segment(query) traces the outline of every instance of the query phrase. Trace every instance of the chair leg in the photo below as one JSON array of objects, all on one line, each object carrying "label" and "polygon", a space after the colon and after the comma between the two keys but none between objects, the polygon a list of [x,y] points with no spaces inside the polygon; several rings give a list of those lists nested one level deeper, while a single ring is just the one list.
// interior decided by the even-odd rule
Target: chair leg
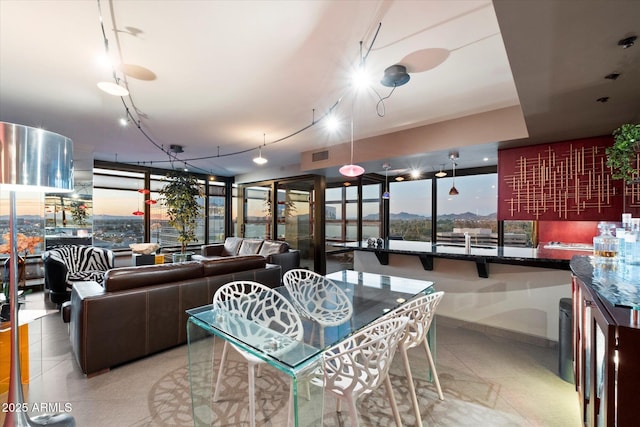
[{"label": "chair leg", "polygon": [[391,405],[392,411],[394,418],[397,427],[402,427],[402,424],[397,405],[393,391],[391,381],[388,374],[385,379],[385,386],[389,399]]},{"label": "chair leg", "polygon": [[[348,401],[350,415],[352,422],[353,427],[359,427],[359,421],[357,413],[356,402],[351,396],[347,396],[346,398]],[[337,401],[340,402],[340,399]]]},{"label": "chair leg", "polygon": [[444,400],[443,394],[434,362],[427,339],[423,341],[429,363],[431,369],[438,393],[440,400]]},{"label": "chair leg", "polygon": [[255,368],[255,364],[248,361],[248,371],[249,393],[249,398],[250,426],[255,427]]},{"label": "chair leg", "polygon": [[407,351],[407,348],[401,345],[399,349],[402,357],[405,373],[406,378],[407,378],[410,395],[416,419],[416,427],[422,427],[422,421],[415,388],[410,367]]},{"label": "chair leg", "polygon": [[[227,341],[224,342],[223,350],[218,371],[213,398],[213,402],[218,402],[221,385],[221,382],[224,370],[223,367],[226,361],[228,349]],[[214,361],[212,359],[212,366]]]}]

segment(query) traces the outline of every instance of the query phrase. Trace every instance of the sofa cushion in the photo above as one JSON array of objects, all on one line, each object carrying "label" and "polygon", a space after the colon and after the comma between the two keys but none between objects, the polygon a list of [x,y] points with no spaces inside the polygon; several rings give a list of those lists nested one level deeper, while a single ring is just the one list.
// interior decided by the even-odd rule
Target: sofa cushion
[{"label": "sofa cushion", "polygon": [[221,275],[251,270],[266,267],[266,259],[259,255],[247,255],[245,256],[239,256],[215,259],[202,261],[204,273],[204,276],[208,276]]},{"label": "sofa cushion", "polygon": [[201,263],[197,261],[168,264],[147,265],[131,267],[124,267],[112,269],[105,274],[104,285],[105,291],[110,292],[114,292],[141,287],[159,284],[182,281],[203,276],[203,267]]},{"label": "sofa cushion", "polygon": [[244,239],[242,242],[238,251],[238,255],[253,255],[258,254],[261,246],[263,242],[263,240],[248,239]]},{"label": "sofa cushion", "polygon": [[244,238],[236,237],[227,237],[224,243],[224,247],[222,251],[222,256],[230,256],[237,255],[241,244]]},{"label": "sofa cushion", "polygon": [[289,251],[289,246],[286,242],[274,241],[265,240],[260,249],[258,253],[266,258],[270,255],[281,253],[285,253],[285,252]]}]

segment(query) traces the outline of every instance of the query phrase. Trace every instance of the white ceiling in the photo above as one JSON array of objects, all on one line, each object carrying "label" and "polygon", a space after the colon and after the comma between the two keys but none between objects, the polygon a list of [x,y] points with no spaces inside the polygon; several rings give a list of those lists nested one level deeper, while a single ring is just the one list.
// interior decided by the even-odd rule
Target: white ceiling
[{"label": "white ceiling", "polygon": [[[448,160],[448,150],[460,150],[460,168],[497,163],[497,148],[608,134],[622,123],[640,121],[640,42],[626,50],[616,45],[619,39],[640,33],[640,2],[635,0],[441,1],[344,1],[68,0],[0,0],[0,120],[48,129],[74,139],[77,170],[89,172],[92,158],[166,168],[183,167],[185,160],[192,170],[227,176],[256,177],[308,173],[300,170],[300,153],[349,142],[349,120],[353,112],[355,141],[520,105],[530,137],[514,141],[498,140],[468,147],[463,143],[430,152],[423,144],[410,156],[376,159],[364,165],[367,171],[381,171],[383,160],[396,169],[406,168],[407,158],[423,157],[422,166],[433,171]],[[132,96],[121,99],[104,93],[95,86],[98,81],[113,80],[111,67],[98,66],[97,57],[106,54],[100,17],[117,77],[128,87]],[[385,99],[383,118],[376,103],[392,91],[379,83],[385,68],[395,64],[405,65],[412,79]],[[373,43],[364,65],[375,81],[371,90],[354,95],[348,78]],[[329,134],[319,119],[341,98],[335,112],[344,120],[341,133]],[[262,144],[268,164],[259,168],[251,161]],[[185,148],[172,165],[166,152],[173,143]],[[117,123],[128,109],[134,120],[125,128]],[[339,165],[317,171],[336,177]],[[603,79],[611,72],[622,73],[617,81]],[[312,124],[317,124],[290,138],[273,143]],[[608,103],[597,103],[595,99],[609,95]]]}]

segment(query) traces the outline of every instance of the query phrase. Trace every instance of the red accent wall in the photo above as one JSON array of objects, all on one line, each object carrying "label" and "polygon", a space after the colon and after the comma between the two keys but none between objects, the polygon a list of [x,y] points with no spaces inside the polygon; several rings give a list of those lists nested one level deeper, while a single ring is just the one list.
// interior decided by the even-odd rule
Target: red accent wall
[{"label": "red accent wall", "polygon": [[539,221],[538,226],[538,241],[542,243],[552,242],[573,243],[583,243],[592,244],[594,236],[598,235],[598,231],[597,226],[600,221],[574,221],[570,222],[564,221]]},{"label": "red accent wall", "polygon": [[[574,221],[620,221],[623,210],[623,183],[619,180],[611,180],[610,170],[606,165],[605,149],[614,142],[611,136],[599,137],[500,150],[498,154],[498,220]],[[578,242],[574,239],[554,239],[549,240]]]}]

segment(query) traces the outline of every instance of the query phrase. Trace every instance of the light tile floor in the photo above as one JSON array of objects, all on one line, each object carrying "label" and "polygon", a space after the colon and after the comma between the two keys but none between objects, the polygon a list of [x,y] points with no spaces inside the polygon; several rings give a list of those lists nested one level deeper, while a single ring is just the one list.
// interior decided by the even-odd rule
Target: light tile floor
[{"label": "light tile floor", "polygon": [[[445,401],[439,401],[434,385],[426,380],[427,364],[420,348],[410,350],[411,365],[420,398],[423,423],[430,426],[541,426],[576,427],[580,426],[578,400],[574,387],[557,376],[557,349],[540,347],[461,328],[443,318],[437,318],[437,366],[445,397]],[[181,346],[113,369],[107,373],[89,379],[82,375],[71,352],[66,326],[57,313],[30,324],[31,380],[25,387],[25,400],[30,404],[43,402],[63,405],[69,403],[77,426],[193,426],[189,390],[186,346]],[[268,368],[256,385],[258,392],[259,426],[284,426],[287,413],[288,379]],[[393,425],[385,392],[381,389],[359,401],[360,425],[365,426],[386,426]],[[392,370],[392,381],[405,426],[415,425],[400,361],[397,357]],[[336,415],[334,398],[326,397],[324,426],[351,425],[346,412],[342,416]],[[239,414],[217,425],[247,425],[245,392],[237,394],[239,400],[231,409]],[[27,308],[39,305],[39,293],[29,297]],[[275,381],[278,392],[260,390],[261,383],[273,385]],[[0,402],[7,402],[5,394],[0,396]],[[282,404],[272,404],[275,397]],[[4,414],[0,412],[0,421],[4,421]]]}]

